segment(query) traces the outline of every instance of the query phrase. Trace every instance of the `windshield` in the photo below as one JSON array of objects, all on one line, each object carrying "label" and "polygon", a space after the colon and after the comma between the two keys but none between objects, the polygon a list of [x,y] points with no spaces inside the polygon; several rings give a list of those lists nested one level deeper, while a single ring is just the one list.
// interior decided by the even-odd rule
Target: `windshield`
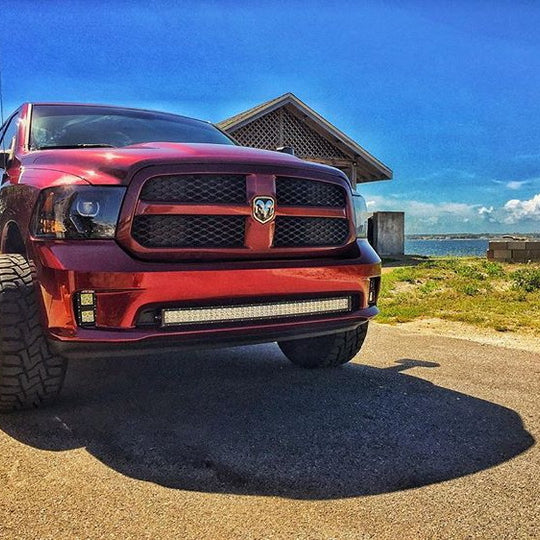
[{"label": "windshield", "polygon": [[231,145],[235,143],[211,124],[190,118],[170,114],[147,111],[109,107],[58,105],[38,105],[33,107],[30,137],[31,149],[93,147],[122,147],[140,143],[153,142],[206,143]]}]

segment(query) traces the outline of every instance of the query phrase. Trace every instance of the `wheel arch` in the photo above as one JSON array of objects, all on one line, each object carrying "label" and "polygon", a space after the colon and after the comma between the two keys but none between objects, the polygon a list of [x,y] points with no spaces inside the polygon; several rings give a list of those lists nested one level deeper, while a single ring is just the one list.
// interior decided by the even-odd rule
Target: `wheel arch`
[{"label": "wheel arch", "polygon": [[27,257],[27,251],[23,235],[17,223],[12,220],[6,223],[2,232],[0,248],[1,253],[10,254],[18,254]]}]

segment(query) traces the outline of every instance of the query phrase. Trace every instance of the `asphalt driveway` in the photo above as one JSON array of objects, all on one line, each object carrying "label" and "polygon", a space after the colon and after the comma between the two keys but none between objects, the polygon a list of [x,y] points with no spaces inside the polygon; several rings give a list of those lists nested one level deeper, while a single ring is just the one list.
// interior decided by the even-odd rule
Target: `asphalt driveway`
[{"label": "asphalt driveway", "polygon": [[72,361],[66,388],[59,404],[44,410],[0,416],[0,538],[110,537],[125,538],[396,538],[525,538],[537,535],[540,474],[539,452],[534,445],[540,429],[538,412],[540,354],[454,339],[410,334],[398,328],[373,325],[364,350],[351,366],[329,371],[305,371],[288,364],[275,344],[135,359]]}]

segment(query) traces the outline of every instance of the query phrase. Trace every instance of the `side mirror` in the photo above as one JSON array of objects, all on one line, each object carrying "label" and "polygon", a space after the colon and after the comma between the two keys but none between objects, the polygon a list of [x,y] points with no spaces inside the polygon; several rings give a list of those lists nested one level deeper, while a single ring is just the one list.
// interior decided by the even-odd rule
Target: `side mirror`
[{"label": "side mirror", "polygon": [[10,156],[10,152],[6,151],[0,150],[0,169],[6,169],[7,167]]},{"label": "side mirror", "polygon": [[276,150],[279,152],[288,154],[293,156],[295,155],[295,151],[293,147],[291,146],[281,146],[283,147],[278,147]]}]

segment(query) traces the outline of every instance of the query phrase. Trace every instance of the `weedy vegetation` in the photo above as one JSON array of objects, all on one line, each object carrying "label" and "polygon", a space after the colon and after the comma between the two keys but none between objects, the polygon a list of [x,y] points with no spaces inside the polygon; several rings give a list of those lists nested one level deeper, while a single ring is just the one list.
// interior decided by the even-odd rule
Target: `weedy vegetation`
[{"label": "weedy vegetation", "polygon": [[502,332],[511,331],[540,335],[540,264],[505,264],[478,258],[432,258],[413,266],[398,267],[383,275],[379,306],[382,312],[377,318],[378,322],[389,323],[406,322],[421,318],[439,318],[445,320],[464,322],[481,327],[494,329]]}]

